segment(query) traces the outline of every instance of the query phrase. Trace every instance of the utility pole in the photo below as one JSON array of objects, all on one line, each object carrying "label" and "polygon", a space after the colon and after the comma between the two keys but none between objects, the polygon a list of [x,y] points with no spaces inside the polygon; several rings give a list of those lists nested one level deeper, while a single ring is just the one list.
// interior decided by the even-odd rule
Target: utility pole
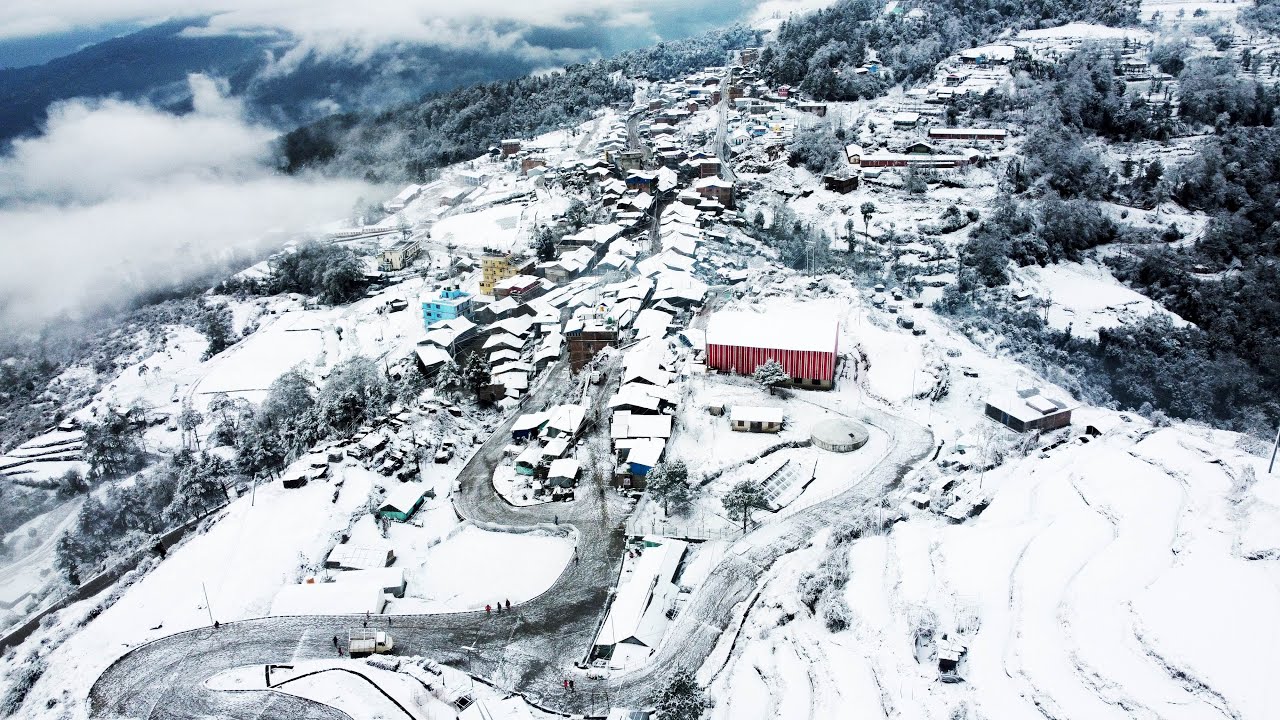
[{"label": "utility pole", "polygon": [[1277,451],[1280,451],[1280,427],[1278,427],[1276,438],[1273,448],[1273,452],[1271,458],[1268,470],[1268,474],[1271,474],[1274,468],[1277,455]]},{"label": "utility pole", "polygon": [[206,609],[209,615],[211,626],[215,623],[212,613],[207,593],[207,589],[204,582],[202,582],[202,590],[206,604]]}]

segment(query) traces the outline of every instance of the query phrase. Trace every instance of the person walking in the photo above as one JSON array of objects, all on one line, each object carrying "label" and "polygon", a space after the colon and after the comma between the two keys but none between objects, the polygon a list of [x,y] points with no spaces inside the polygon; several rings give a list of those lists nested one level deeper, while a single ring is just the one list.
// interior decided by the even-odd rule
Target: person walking
[{"label": "person walking", "polygon": [[568,682],[569,686],[569,690],[571,693],[576,692],[574,680],[570,679]]},{"label": "person walking", "polygon": [[569,690],[569,681],[566,677],[563,681],[563,687],[566,692]]},{"label": "person walking", "polygon": [[508,598],[505,602],[506,609],[509,611],[511,607],[511,604],[509,599]]},{"label": "person walking", "polygon": [[339,648],[339,641],[337,636],[335,634],[332,641],[335,648]]},{"label": "person walking", "polygon": [[487,616],[491,613],[491,606],[487,604],[486,603],[485,610]]}]

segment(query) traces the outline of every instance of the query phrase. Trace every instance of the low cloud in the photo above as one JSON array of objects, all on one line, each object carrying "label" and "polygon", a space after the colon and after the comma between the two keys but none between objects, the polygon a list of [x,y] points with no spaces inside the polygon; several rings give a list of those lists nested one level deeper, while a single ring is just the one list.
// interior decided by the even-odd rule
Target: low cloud
[{"label": "low cloud", "polygon": [[244,121],[238,102],[226,96],[219,83],[198,74],[190,79],[195,111],[178,117],[145,105],[115,101],[68,101],[52,107],[44,135],[18,141],[0,163],[0,313],[7,321],[34,325],[57,313],[124,299],[142,289],[186,279],[235,253],[259,246],[272,230],[295,231],[347,215],[357,198],[373,191],[357,182],[280,176],[273,171],[271,144],[277,132]]},{"label": "low cloud", "polygon": [[580,27],[583,18],[625,19],[628,24],[651,22],[642,0],[478,0],[450,3],[433,0],[402,0],[398,2],[353,3],[345,0],[185,0],[181,3],[170,0],[10,0],[0,5],[0,39],[32,36],[124,21],[147,22],[172,17],[210,16],[207,31],[230,34],[268,30],[286,31],[320,52],[378,47],[397,42],[404,42],[460,46],[480,39],[511,44],[510,35],[520,27],[565,28]]}]

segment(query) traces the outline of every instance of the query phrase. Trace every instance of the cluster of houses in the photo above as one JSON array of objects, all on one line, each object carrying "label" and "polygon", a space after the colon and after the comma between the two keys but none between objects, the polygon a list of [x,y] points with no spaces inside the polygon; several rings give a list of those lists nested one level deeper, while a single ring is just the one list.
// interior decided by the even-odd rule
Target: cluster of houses
[{"label": "cluster of houses", "polygon": [[[385,494],[373,509],[374,516],[381,523],[408,523],[433,493],[428,483],[423,482],[419,458],[428,445],[436,449],[435,462],[446,462],[454,456],[454,442],[447,438],[434,443],[416,435],[411,426],[429,414],[444,413],[457,417],[463,414],[458,406],[432,399],[413,409],[396,410],[361,428],[349,439],[321,444],[294,463],[283,476],[284,487],[296,488],[318,480],[333,481],[335,502],[343,482],[341,475],[331,477],[330,464],[340,462],[352,462],[400,481],[387,484]],[[323,575],[308,577],[302,583],[284,585],[273,600],[271,615],[374,614],[383,613],[390,597],[403,597],[406,587],[404,569],[391,566],[396,559],[390,544],[383,540],[372,544],[339,543],[329,552]]]},{"label": "cluster of houses", "polygon": [[584,406],[564,403],[541,412],[523,414],[515,419],[511,432],[513,445],[508,448],[508,455],[514,455],[514,472],[522,482],[512,490],[524,501],[570,501],[574,499],[581,469],[580,461],[572,456],[574,445],[582,433],[587,412]]},{"label": "cluster of houses", "polygon": [[[600,349],[626,339],[664,334],[675,319],[702,303],[708,287],[700,276],[719,273],[699,250],[709,222],[733,205],[733,183],[720,178],[720,161],[700,151],[688,152],[664,133],[645,139],[641,150],[632,150],[626,124],[618,122],[604,128],[595,139],[599,157],[541,168],[574,186],[591,188],[592,213],[609,218],[562,235],[552,256],[539,259],[515,253],[489,253],[481,258],[478,294],[449,284],[431,289],[419,298],[426,335],[415,350],[420,371],[431,374],[453,358],[476,352],[482,353],[491,368],[492,385],[483,392],[486,400],[516,404],[526,392],[533,375],[566,354],[575,371],[582,369]],[[498,154],[524,155],[514,142],[504,142]],[[630,277],[623,282],[604,283],[604,274]],[[641,169],[647,157],[657,168]]]}]

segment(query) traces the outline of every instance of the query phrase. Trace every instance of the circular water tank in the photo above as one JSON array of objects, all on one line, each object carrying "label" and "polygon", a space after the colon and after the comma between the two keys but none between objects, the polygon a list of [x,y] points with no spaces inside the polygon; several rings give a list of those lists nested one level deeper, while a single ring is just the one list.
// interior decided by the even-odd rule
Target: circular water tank
[{"label": "circular water tank", "polygon": [[811,432],[811,441],[814,446],[833,452],[845,453],[856,450],[864,446],[869,441],[869,432],[865,426],[853,420],[842,418],[833,418],[818,423]]}]

